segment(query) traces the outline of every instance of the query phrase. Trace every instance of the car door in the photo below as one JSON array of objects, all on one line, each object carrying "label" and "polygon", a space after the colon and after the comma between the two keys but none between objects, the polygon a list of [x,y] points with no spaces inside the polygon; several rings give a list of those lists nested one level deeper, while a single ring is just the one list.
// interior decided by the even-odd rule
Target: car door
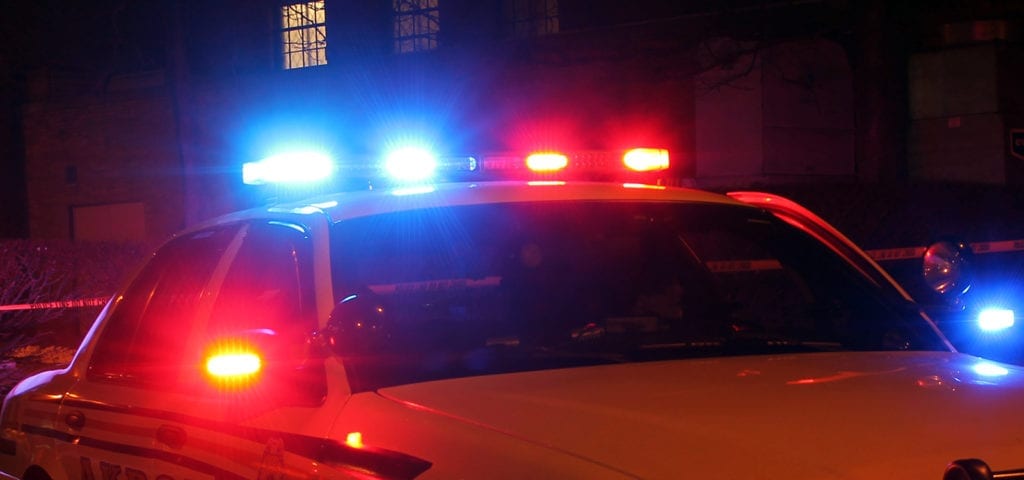
[{"label": "car door", "polygon": [[[220,240],[206,245],[170,245],[162,250],[124,295],[125,299],[150,298],[149,303],[176,305],[165,313],[141,307],[119,306],[102,329],[91,354],[89,374],[70,391],[61,414],[67,419],[75,448],[63,461],[85,479],[120,480],[230,478],[276,479],[317,476],[358,477],[381,467],[379,456],[327,436],[350,393],[343,368],[337,359],[316,355],[312,337],[321,316],[314,301],[317,289],[330,289],[330,284],[315,286],[314,265],[330,263],[315,258],[311,234],[305,226],[285,220],[254,221],[205,233]],[[213,359],[244,356],[253,355],[263,363],[259,374],[216,374],[208,367]],[[160,283],[149,278],[176,278],[177,288],[165,288],[173,299],[161,300]],[[160,275],[195,264],[185,275]]]},{"label": "car door", "polygon": [[139,480],[158,477],[185,478],[183,470],[172,468],[159,472],[154,471],[154,463],[173,464],[176,458],[172,448],[182,432],[165,424],[175,415],[167,402],[168,394],[181,386],[181,372],[188,370],[182,354],[193,340],[202,303],[214,273],[232,244],[238,242],[239,226],[226,226],[203,230],[177,238],[161,248],[119,295],[82,354],[88,365],[86,372],[66,395],[58,414],[65,424],[67,445],[59,457],[67,473],[84,479]]},{"label": "car door", "polygon": [[203,363],[226,354],[252,353],[262,361],[261,371],[254,375],[217,375],[209,370],[191,378],[192,382],[173,393],[172,400],[181,415],[166,422],[168,427],[180,430],[187,440],[178,452],[198,465],[211,465],[245,478],[276,479],[325,475],[325,466],[335,460],[348,464],[353,450],[327,435],[349,394],[340,365],[317,354],[311,334],[317,329],[319,313],[316,307],[316,290],[330,285],[315,285],[314,269],[319,260],[315,258],[311,232],[303,224],[271,220],[252,222],[244,227],[242,243],[213,283],[214,291],[205,323],[197,335],[196,353]]}]

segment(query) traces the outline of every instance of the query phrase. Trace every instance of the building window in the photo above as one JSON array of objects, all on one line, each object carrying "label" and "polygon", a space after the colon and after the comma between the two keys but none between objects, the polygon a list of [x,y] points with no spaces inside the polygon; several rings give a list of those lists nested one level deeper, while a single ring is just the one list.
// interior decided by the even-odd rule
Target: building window
[{"label": "building window", "polygon": [[511,36],[520,38],[542,36],[559,32],[558,0],[506,0],[504,4],[505,10],[505,16],[508,22],[508,29]]},{"label": "building window", "polygon": [[440,29],[439,18],[438,0],[393,0],[394,20],[394,49],[396,53],[406,53],[424,51],[436,49],[438,45],[438,37]]},{"label": "building window", "polygon": [[285,4],[281,8],[281,21],[283,48],[283,65],[285,69],[300,68],[326,64],[326,15],[324,5],[324,0]]}]

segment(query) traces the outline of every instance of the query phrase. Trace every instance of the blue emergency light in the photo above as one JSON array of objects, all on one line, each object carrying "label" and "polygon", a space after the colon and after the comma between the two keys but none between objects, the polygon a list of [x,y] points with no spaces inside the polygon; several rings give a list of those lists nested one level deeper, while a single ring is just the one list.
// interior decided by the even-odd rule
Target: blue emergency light
[{"label": "blue emergency light", "polygon": [[436,155],[426,149],[415,147],[405,147],[394,150],[387,155],[384,162],[384,168],[389,178],[398,181],[422,181],[431,179],[436,173],[438,166],[438,161]]},{"label": "blue emergency light", "polygon": [[978,314],[977,321],[978,326],[982,331],[991,332],[1002,331],[1011,328],[1015,323],[1015,315],[1013,309],[991,307],[984,309]]},{"label": "blue emergency light", "polygon": [[332,176],[336,167],[331,157],[325,153],[313,151],[302,151],[277,154],[257,161],[244,163],[242,168],[243,182],[248,185],[277,184],[288,184],[307,183],[325,180]]}]

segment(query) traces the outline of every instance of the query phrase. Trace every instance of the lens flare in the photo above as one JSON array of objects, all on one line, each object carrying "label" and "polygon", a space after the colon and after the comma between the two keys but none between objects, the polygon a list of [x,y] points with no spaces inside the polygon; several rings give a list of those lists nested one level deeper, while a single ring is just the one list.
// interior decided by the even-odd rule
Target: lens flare
[{"label": "lens flare", "polygon": [[416,147],[404,147],[392,151],[386,156],[384,167],[388,174],[393,180],[406,181],[421,181],[429,179],[434,176],[438,164],[436,156],[428,150]]},{"label": "lens flare", "polygon": [[289,152],[268,157],[255,162],[246,162],[242,167],[243,183],[249,185],[303,183],[315,182],[329,178],[334,174],[335,166],[331,157],[321,152],[304,151],[306,152]]},{"label": "lens flare", "polygon": [[565,169],[568,165],[568,157],[564,154],[553,152],[539,152],[529,155],[526,159],[526,164],[529,169],[535,172],[553,172]]},{"label": "lens flare", "polygon": [[1005,330],[1012,327],[1015,323],[1015,317],[1013,309],[997,308],[988,308],[981,311],[978,316],[977,321],[978,326],[982,331],[993,332]]},{"label": "lens flare", "polygon": [[250,352],[225,352],[223,353],[214,354],[207,358],[206,365],[207,372],[213,377],[226,379],[248,377],[259,373],[262,368],[262,360],[257,354]]},{"label": "lens flare", "polygon": [[628,151],[623,155],[623,163],[631,170],[643,172],[664,170],[669,167],[669,151],[664,149],[644,148],[636,148]]}]

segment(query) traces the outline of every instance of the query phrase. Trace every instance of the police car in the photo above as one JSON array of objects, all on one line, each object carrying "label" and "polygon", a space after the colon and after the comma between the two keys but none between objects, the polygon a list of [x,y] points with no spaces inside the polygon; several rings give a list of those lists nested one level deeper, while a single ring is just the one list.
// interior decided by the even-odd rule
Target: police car
[{"label": "police car", "polygon": [[[651,177],[669,166],[665,150],[637,149],[623,155],[554,153],[439,159],[415,150],[388,160],[391,171],[414,177],[412,183],[346,192],[235,213],[185,231],[160,247],[104,308],[68,367],[24,379],[5,399],[0,424],[0,470],[23,479],[146,480],[356,478],[723,478],[850,479],[897,478],[1020,478],[1024,460],[1024,370],[957,353],[915,303],[876,263],[821,219],[785,198],[753,192],[724,195],[661,185]],[[248,183],[345,174],[330,160],[315,159],[312,177],[299,159],[276,158],[244,169]],[[428,184],[427,177],[441,167],[461,182]],[[581,170],[595,172],[603,181],[574,181]],[[489,173],[506,180],[481,181]]]}]

